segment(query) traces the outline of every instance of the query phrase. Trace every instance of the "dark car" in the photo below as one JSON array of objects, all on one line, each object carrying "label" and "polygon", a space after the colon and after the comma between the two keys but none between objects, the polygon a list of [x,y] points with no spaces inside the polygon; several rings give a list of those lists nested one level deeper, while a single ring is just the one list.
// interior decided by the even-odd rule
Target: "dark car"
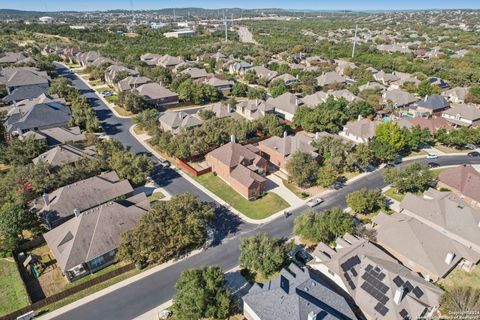
[{"label": "dark car", "polygon": [[469,152],[468,155],[470,157],[480,157],[480,153],[476,151],[472,152]]},{"label": "dark car", "polygon": [[432,162],[430,162],[427,164],[429,168],[436,168],[440,166],[438,163]]}]

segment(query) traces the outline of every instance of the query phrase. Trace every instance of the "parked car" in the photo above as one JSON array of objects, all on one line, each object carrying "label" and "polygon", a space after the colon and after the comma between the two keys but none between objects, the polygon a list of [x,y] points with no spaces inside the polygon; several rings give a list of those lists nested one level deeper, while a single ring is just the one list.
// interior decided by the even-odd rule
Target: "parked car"
[{"label": "parked car", "polygon": [[477,146],[473,144],[467,144],[465,147],[468,149],[473,150],[477,149]]},{"label": "parked car", "polygon": [[321,198],[319,197],[316,197],[312,198],[305,203],[310,207],[314,207],[318,205],[323,202],[325,201]]},{"label": "parked car", "polygon": [[426,159],[437,159],[438,157],[438,155],[433,153],[428,153],[426,157]]},{"label": "parked car", "polygon": [[434,162],[430,162],[427,164],[429,168],[435,168],[440,166],[438,163]]},{"label": "parked car", "polygon": [[106,90],[107,91],[102,91],[101,94],[103,97],[107,97],[112,95],[113,94],[112,91]]},{"label": "parked car", "polygon": [[480,153],[476,151],[472,151],[474,152],[469,152],[468,155],[470,157],[480,157]]},{"label": "parked car", "polygon": [[165,159],[159,159],[159,163],[162,167],[167,168],[171,166],[169,165],[171,165],[169,161]]}]

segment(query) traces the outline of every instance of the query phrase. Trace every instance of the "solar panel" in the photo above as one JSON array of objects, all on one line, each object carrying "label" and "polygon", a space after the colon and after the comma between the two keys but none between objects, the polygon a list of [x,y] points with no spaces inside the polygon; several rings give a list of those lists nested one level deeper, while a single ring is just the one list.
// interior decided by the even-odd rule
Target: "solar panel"
[{"label": "solar panel", "polygon": [[385,316],[387,313],[389,309],[387,308],[383,305],[379,303],[375,306],[375,308],[374,309],[383,316]]},{"label": "solar panel", "polygon": [[404,281],[398,276],[394,278],[393,281],[397,287],[399,287],[403,285]]},{"label": "solar panel", "polygon": [[381,270],[377,265],[374,269],[375,271],[379,273]]},{"label": "solar panel", "polygon": [[348,283],[352,290],[354,290],[356,287],[353,282],[354,281],[349,281]]},{"label": "solar panel", "polygon": [[417,298],[421,298],[419,297],[423,296],[424,293],[418,286],[414,288],[412,292],[413,292],[413,293]]},{"label": "solar panel", "polygon": [[372,265],[369,264],[369,266],[368,264],[365,270],[368,271],[372,270],[373,269]]},{"label": "solar panel", "polygon": [[404,319],[407,319],[409,316],[408,312],[404,309],[403,309],[399,312],[400,316]]},{"label": "solar panel", "polygon": [[382,274],[381,272],[378,278],[381,282],[385,277],[386,276],[385,273],[382,272]]},{"label": "solar panel", "polygon": [[351,271],[352,275],[355,277],[358,275],[354,267],[352,267],[350,271]]},{"label": "solar panel", "polygon": [[412,284],[408,281],[404,283],[404,287],[406,290],[406,292],[410,292],[414,289],[413,288]]},{"label": "solar panel", "polygon": [[354,267],[355,265],[360,264],[361,261],[360,260],[358,256],[356,256],[349,258],[349,259],[340,265],[343,271],[347,271]]}]

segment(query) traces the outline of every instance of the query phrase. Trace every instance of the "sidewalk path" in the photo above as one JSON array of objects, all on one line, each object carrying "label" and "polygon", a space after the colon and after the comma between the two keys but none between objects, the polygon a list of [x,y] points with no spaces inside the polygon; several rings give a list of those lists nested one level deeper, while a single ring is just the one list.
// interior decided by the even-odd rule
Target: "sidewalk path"
[{"label": "sidewalk path", "polygon": [[[300,206],[305,204],[305,202],[299,198],[291,191],[284,185],[282,179],[280,178],[275,174],[271,174],[266,177],[268,180],[267,185],[268,191],[276,193],[278,195],[290,204],[290,206]],[[269,187],[270,185],[271,189]]]}]

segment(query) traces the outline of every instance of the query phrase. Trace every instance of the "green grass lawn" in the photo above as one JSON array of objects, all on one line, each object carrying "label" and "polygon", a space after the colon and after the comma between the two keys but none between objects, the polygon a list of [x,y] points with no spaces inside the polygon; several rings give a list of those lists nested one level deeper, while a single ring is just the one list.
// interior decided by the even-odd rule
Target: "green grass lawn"
[{"label": "green grass lawn", "polygon": [[164,198],[166,196],[163,193],[159,192],[155,192],[153,193],[149,196],[147,198],[151,203],[157,201],[158,201]]},{"label": "green grass lawn", "polygon": [[96,92],[100,93],[104,91],[111,91],[111,90],[108,86],[105,86],[101,87],[96,89],[95,88]]},{"label": "green grass lawn", "polygon": [[117,106],[115,106],[114,109],[116,112],[122,116],[131,116],[135,114],[122,108]]},{"label": "green grass lawn", "polygon": [[400,202],[404,199],[405,195],[405,194],[400,193],[399,194],[395,188],[391,188],[384,192],[384,193],[386,196],[391,198],[399,202]]},{"label": "green grass lawn", "polygon": [[254,219],[262,219],[282,210],[289,207],[289,204],[279,196],[273,193],[268,193],[263,197],[254,201],[247,200],[234,190],[218,177],[217,177],[210,173],[194,178],[195,179],[209,190],[229,204],[234,208],[244,214],[248,217]]},{"label": "green grass lawn", "polygon": [[480,266],[475,266],[471,272],[467,272],[460,269],[456,267],[446,278],[439,280],[439,284],[444,287],[448,290],[449,288],[467,286],[472,287],[476,289],[480,289]]},{"label": "green grass lawn", "polygon": [[298,197],[302,199],[305,199],[309,197],[310,195],[309,193],[302,190],[295,185],[295,183],[289,182],[287,180],[283,179],[282,181],[285,187],[289,189],[292,192]]},{"label": "green grass lawn", "polygon": [[29,304],[28,295],[23,285],[21,277],[16,268],[15,262],[4,259],[0,259],[0,316],[7,314],[24,307]]}]

